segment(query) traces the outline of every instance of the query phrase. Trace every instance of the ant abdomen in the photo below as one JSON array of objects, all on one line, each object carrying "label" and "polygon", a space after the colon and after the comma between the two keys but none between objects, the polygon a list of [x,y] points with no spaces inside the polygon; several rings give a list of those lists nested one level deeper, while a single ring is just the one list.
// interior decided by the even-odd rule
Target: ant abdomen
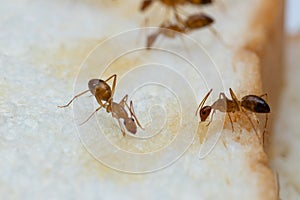
[{"label": "ant abdomen", "polygon": [[211,4],[212,2],[212,0],[190,0],[188,1],[192,4],[201,5]]},{"label": "ant abdomen", "polygon": [[248,95],[244,97],[243,97],[241,101],[241,106],[246,109],[253,112],[260,113],[268,113],[270,112],[270,108],[269,106],[264,99],[255,95]]},{"label": "ant abdomen", "polygon": [[133,118],[128,118],[124,120],[124,126],[126,127],[127,131],[131,132],[132,134],[136,134],[137,130],[137,127],[135,122]]},{"label": "ant abdomen", "polygon": [[190,16],[189,16],[185,23],[186,23],[186,26],[191,29],[203,28],[204,27],[212,24],[215,21],[212,18],[207,15],[203,14],[195,14]]}]

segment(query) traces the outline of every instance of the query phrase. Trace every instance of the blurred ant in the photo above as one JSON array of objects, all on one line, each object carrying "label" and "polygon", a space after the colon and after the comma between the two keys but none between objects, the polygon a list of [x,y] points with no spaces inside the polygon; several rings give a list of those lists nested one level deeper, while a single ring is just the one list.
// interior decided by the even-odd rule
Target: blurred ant
[{"label": "blurred ant", "polygon": [[211,25],[214,21],[212,18],[205,14],[201,13],[199,14],[195,14],[188,17],[183,23],[184,24],[164,23],[162,24],[157,32],[152,34],[147,37],[147,48],[149,49],[153,44],[156,40],[159,35],[163,35],[169,38],[175,38],[178,33],[188,33],[194,30],[202,28]]},{"label": "blurred ant", "polygon": [[212,89],[209,91],[199,105],[196,111],[196,116],[199,110],[199,112],[200,118],[202,123],[204,121],[207,119],[213,109],[213,112],[210,120],[207,126],[212,122],[214,114],[215,114],[216,110],[227,113],[231,123],[232,129],[234,132],[233,123],[230,114],[230,113],[234,113],[240,111],[241,111],[246,115],[252,126],[258,138],[259,138],[257,131],[252,121],[246,112],[246,111],[250,111],[254,113],[266,113],[266,118],[265,122],[264,131],[262,135],[263,137],[263,142],[264,140],[264,135],[267,124],[268,116],[267,114],[270,113],[270,108],[266,101],[260,97],[265,96],[263,95],[259,96],[253,95],[247,95],[242,98],[241,101],[239,101],[231,88],[229,90],[232,99],[228,99],[224,93],[220,93],[219,95],[219,99],[216,101],[210,106],[203,106],[208,97],[211,93]]},{"label": "blurred ant", "polygon": [[177,9],[178,6],[181,5],[185,5],[189,4],[202,6],[203,5],[211,4],[212,2],[212,0],[144,0],[141,5],[140,7],[140,11],[143,12],[151,6],[153,2],[158,1],[162,4],[163,4],[167,7],[169,7],[173,10],[175,18],[178,22],[182,23],[183,21],[179,15]]},{"label": "blurred ant", "polygon": [[[134,134],[137,132],[137,127],[135,121],[136,121],[139,127],[143,129],[140,124],[135,114],[133,108],[133,104],[131,100],[129,107],[127,103],[128,95],[125,95],[123,99],[119,103],[113,102],[113,97],[115,89],[117,76],[116,73],[105,80],[97,79],[91,79],[88,84],[89,89],[84,91],[73,97],[69,103],[63,106],[57,106],[60,108],[68,107],[75,99],[89,91],[94,95],[97,101],[100,106],[83,122],[79,125],[81,125],[88,121],[96,112],[102,108],[105,108],[107,112],[112,114],[112,118],[113,117],[117,119],[122,132],[123,136],[125,136],[125,131],[121,124],[120,118],[124,120],[124,125],[128,131]],[[106,83],[113,78],[112,88]],[[127,111],[125,110],[125,106],[127,107],[130,113],[130,118],[128,115]]]}]

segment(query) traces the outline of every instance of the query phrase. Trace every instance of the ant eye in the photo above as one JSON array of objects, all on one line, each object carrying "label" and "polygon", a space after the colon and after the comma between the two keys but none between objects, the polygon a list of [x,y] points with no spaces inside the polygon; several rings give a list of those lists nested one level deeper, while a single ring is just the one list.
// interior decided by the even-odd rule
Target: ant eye
[{"label": "ant eye", "polygon": [[134,118],[131,118],[132,121],[135,122]]},{"label": "ant eye", "polygon": [[209,115],[211,111],[211,107],[210,106],[206,106],[202,108],[200,112],[200,115],[201,121],[205,121],[206,119]]}]

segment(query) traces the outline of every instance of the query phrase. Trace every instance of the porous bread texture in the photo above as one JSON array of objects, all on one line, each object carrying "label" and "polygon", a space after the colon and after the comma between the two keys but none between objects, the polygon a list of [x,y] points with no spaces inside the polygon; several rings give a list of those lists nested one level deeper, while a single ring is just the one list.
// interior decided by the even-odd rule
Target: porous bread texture
[{"label": "porous bread texture", "polygon": [[[234,122],[237,132],[232,132],[230,123],[226,123],[223,135],[226,146],[220,141],[206,160],[199,160],[196,149],[201,145],[197,138],[191,148],[173,165],[154,173],[135,175],[117,172],[101,164],[88,154],[77,137],[71,109],[56,110],[56,106],[68,101],[72,95],[73,85],[81,61],[89,51],[89,47],[110,36],[130,28],[140,27],[144,17],[137,11],[140,1],[113,1],[107,0],[98,4],[95,0],[75,1],[58,1],[26,2],[20,1],[16,4],[9,2],[6,11],[0,13],[0,20],[11,19],[10,23],[3,23],[4,27],[0,42],[6,48],[1,50],[1,66],[11,66],[3,68],[3,73],[8,74],[0,90],[4,123],[1,123],[1,157],[6,161],[1,164],[0,178],[4,183],[0,189],[1,196],[14,198],[41,199],[47,197],[55,199],[162,199],[277,199],[276,184],[265,153],[262,147],[255,138],[254,132],[244,118],[239,122]],[[239,42],[240,47],[225,55],[219,55],[220,59],[216,58],[220,62],[230,60],[229,64],[225,62],[219,67],[224,75],[225,86],[233,88],[239,98],[250,93],[258,94],[262,92],[260,71],[264,54],[256,53],[267,49],[268,45],[275,41],[267,41],[269,34],[282,31],[276,18],[282,12],[272,0],[241,1],[229,0],[224,13],[233,14],[230,20],[222,22],[224,15],[208,9],[209,13],[216,17],[216,29],[223,26],[225,39],[231,35],[237,42],[232,41],[233,47]],[[215,49],[218,54],[215,42],[203,29],[204,35],[200,33],[211,50]],[[121,72],[131,62],[124,62],[115,73]],[[111,135],[125,144],[126,140],[120,135]],[[18,45],[9,41],[13,34]],[[257,16],[268,19],[254,22]],[[85,88],[88,80],[83,80],[80,84]],[[202,89],[198,101],[207,92]],[[235,27],[235,22],[240,20],[239,24],[240,29]],[[259,33],[247,36],[247,32],[255,33],[257,29]],[[102,113],[106,120],[111,117]],[[107,49],[105,53],[109,54],[111,49]],[[37,77],[38,81],[34,81],[32,77]],[[193,74],[188,77],[193,79]],[[272,13],[266,17],[266,13]],[[233,15],[238,13],[242,16]]]}]

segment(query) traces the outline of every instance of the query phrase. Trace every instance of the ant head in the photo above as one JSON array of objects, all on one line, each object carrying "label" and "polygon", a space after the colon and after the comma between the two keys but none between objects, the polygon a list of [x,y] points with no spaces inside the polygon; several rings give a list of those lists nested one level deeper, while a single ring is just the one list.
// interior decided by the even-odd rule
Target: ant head
[{"label": "ant head", "polygon": [[89,79],[88,85],[89,89],[93,95],[95,95],[95,91],[97,86],[99,86],[99,85],[102,80],[98,79],[91,79],[90,81]]},{"label": "ant head", "polygon": [[134,119],[132,118],[128,118],[124,120],[124,125],[128,131],[132,133],[132,134],[136,134],[137,130],[137,127]]},{"label": "ant head", "polygon": [[212,107],[210,106],[205,106],[202,108],[201,109],[199,113],[201,121],[205,121],[210,114],[210,113],[212,109]]}]

